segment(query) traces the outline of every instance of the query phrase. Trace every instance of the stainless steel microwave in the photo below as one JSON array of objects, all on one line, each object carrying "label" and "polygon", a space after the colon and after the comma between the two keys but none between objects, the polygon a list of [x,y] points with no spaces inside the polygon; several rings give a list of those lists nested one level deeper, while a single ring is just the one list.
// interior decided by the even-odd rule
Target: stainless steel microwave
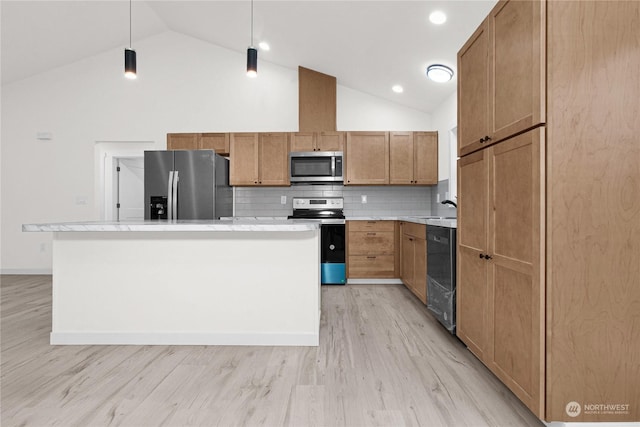
[{"label": "stainless steel microwave", "polygon": [[291,152],[289,155],[289,163],[290,179],[291,183],[343,183],[343,152]]}]

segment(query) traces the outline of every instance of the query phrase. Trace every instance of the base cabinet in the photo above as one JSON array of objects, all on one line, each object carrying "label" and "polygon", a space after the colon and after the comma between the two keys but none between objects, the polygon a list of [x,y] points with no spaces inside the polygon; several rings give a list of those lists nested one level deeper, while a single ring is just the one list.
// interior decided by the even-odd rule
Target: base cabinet
[{"label": "base cabinet", "polygon": [[538,417],[543,417],[544,385],[544,317],[543,254],[544,240],[541,211],[544,185],[542,150],[544,146],[544,128],[538,128],[459,159],[458,181],[460,186],[458,212],[457,335]]},{"label": "base cabinet", "polygon": [[427,252],[426,229],[426,225],[404,222],[400,222],[400,278],[408,289],[412,291],[421,302],[427,305]]},{"label": "base cabinet", "polygon": [[397,278],[396,235],[397,237],[395,221],[347,221],[346,225],[347,241],[347,278]]}]

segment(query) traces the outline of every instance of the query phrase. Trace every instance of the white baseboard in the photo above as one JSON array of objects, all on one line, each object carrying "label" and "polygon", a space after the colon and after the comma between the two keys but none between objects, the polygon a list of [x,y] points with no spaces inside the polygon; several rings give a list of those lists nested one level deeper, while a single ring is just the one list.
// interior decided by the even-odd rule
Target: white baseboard
[{"label": "white baseboard", "polygon": [[548,427],[611,427],[640,427],[640,422],[546,422],[542,422]]},{"label": "white baseboard", "polygon": [[0,274],[3,275],[52,275],[52,268],[47,269],[0,269]]},{"label": "white baseboard", "polygon": [[398,284],[403,284],[402,280],[395,278],[397,279],[349,279],[347,280],[347,284]]},{"label": "white baseboard", "polygon": [[290,334],[268,333],[188,333],[173,332],[163,333],[102,332],[50,332],[50,345],[217,345],[221,346],[234,345],[259,346],[319,346],[319,334],[310,333]]}]

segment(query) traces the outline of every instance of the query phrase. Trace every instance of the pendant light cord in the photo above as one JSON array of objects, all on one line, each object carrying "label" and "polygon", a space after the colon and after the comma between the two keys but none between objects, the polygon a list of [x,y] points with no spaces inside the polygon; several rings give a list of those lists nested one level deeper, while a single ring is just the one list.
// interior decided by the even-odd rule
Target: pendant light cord
[{"label": "pendant light cord", "polygon": [[250,46],[253,47],[253,11],[253,0],[251,0],[251,37]]},{"label": "pendant light cord", "polygon": [[130,0],[130,12],[129,10],[130,18],[130,50],[132,46],[132,0]]}]

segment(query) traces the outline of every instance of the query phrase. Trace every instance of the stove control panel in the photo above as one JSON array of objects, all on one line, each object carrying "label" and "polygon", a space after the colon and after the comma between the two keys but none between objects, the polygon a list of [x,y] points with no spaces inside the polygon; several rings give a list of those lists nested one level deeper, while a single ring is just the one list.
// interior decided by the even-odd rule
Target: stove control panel
[{"label": "stove control panel", "polygon": [[330,209],[343,209],[344,205],[343,198],[339,198],[293,198],[292,202],[294,210],[299,209],[315,209],[319,210]]}]

